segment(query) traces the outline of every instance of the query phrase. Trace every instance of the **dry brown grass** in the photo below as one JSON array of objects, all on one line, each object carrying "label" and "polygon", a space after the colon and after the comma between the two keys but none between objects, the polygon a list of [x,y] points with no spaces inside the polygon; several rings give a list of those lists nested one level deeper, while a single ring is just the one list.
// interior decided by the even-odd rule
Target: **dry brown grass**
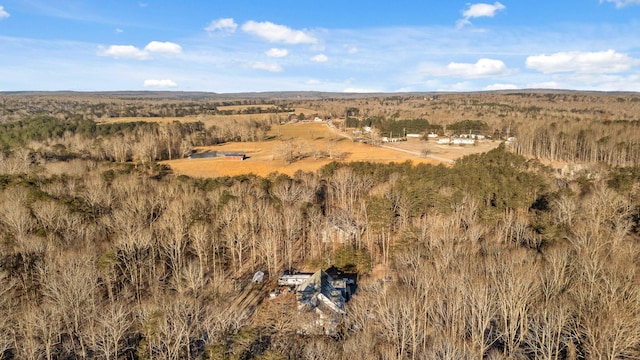
[{"label": "dry brown grass", "polygon": [[[338,130],[329,128],[326,123],[312,123],[274,125],[267,136],[269,140],[260,142],[231,143],[195,149],[199,151],[237,152],[245,153],[249,158],[244,161],[230,161],[223,158],[181,159],[163,162],[172,168],[175,173],[196,177],[234,176],[251,173],[262,176],[277,172],[292,175],[299,170],[312,172],[333,161],[351,162],[356,161],[365,161],[386,163],[410,161],[414,163],[440,163],[439,161],[424,157],[425,149],[436,158],[453,160],[472,153],[484,152],[496,147],[500,142],[483,142],[473,146],[462,146],[437,145],[434,141],[428,142],[414,139],[404,142],[385,144],[385,148],[366,144],[352,142],[347,133],[342,133]],[[279,116],[285,119],[287,114],[274,114],[204,115],[181,117],[126,117],[110,119],[109,122],[123,122],[152,121],[161,123],[202,121],[206,126],[223,126],[227,123],[266,119]],[[285,162],[278,153],[284,142],[294,142],[305,156],[291,163]],[[311,115],[317,112],[308,108],[295,108],[296,114],[303,113]],[[222,106],[220,109],[239,111],[249,106]],[[314,158],[313,153],[324,154]],[[326,154],[330,152],[336,156],[330,157]],[[396,151],[391,148],[396,148],[405,151]]]},{"label": "dry brown grass", "polygon": [[387,144],[387,146],[410,151],[421,154],[426,150],[435,157],[440,157],[446,159],[455,160],[464,156],[472,154],[486,152],[497,147],[502,141],[492,141],[490,140],[476,141],[475,145],[467,145],[437,144],[436,140],[426,141],[408,138],[408,141]]},{"label": "dry brown grass", "polygon": [[[232,176],[251,173],[261,176],[276,172],[292,175],[299,170],[312,172],[333,161],[368,161],[385,163],[411,161],[415,163],[436,163],[436,161],[420,156],[360,143],[354,143],[349,139],[334,132],[324,123],[299,123],[274,126],[269,134],[270,140],[261,142],[237,143],[231,143],[197,149],[201,151],[238,152],[244,152],[249,158],[244,161],[232,161],[221,158],[193,159],[183,159],[163,162],[170,166],[176,173],[196,177],[205,177]],[[329,147],[333,147],[333,152],[339,160],[326,157],[317,159],[310,156],[289,164],[279,158],[277,148],[287,141],[293,141],[299,144],[305,152],[310,152],[314,149],[325,151]]]},{"label": "dry brown grass", "polygon": [[[201,122],[207,127],[215,125],[219,126],[231,122],[242,122],[254,120],[259,121],[270,119],[280,121],[284,121],[288,119],[288,113],[281,112],[281,113],[244,114],[222,115],[203,115],[179,117],[121,117],[98,120],[97,123],[113,123],[136,122],[146,122],[169,123],[176,121],[184,123],[193,122]],[[319,111],[306,108],[295,108],[295,114],[304,113],[308,118]],[[239,111],[250,106],[223,106],[218,108],[222,110],[230,110]]]}]

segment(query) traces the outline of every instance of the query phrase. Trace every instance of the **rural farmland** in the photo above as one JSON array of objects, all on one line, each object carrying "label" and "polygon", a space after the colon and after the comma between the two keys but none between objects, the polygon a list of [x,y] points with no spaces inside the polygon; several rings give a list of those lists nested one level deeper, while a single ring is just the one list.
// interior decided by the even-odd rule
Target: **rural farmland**
[{"label": "rural farmland", "polygon": [[[231,143],[212,146],[194,148],[198,152],[208,152],[212,151],[244,153],[249,157],[241,162],[226,161],[222,158],[182,159],[163,162],[171,167],[176,173],[196,177],[232,176],[250,173],[261,176],[277,172],[292,176],[296,171],[316,171],[323,166],[333,161],[349,162],[354,161],[364,161],[378,163],[400,162],[409,161],[415,164],[422,163],[437,163],[441,162],[427,157],[420,152],[424,149],[429,149],[429,154],[435,154],[452,160],[468,154],[487,151],[496,146],[498,143],[486,143],[473,147],[439,146],[416,140],[410,143],[398,143],[387,147],[375,146],[359,142],[354,142],[348,137],[340,134],[338,130],[331,129],[326,123],[296,123],[298,124],[275,125],[269,133],[266,141],[246,143]],[[282,158],[283,147],[293,147],[301,154],[299,159],[289,163]]]},{"label": "rural farmland", "polygon": [[250,98],[211,95],[125,94],[3,95],[0,110],[0,285],[0,358],[219,359],[287,359],[555,358],[563,359],[640,357],[640,211],[639,98],[636,94],[534,92],[357,96],[336,95]]}]

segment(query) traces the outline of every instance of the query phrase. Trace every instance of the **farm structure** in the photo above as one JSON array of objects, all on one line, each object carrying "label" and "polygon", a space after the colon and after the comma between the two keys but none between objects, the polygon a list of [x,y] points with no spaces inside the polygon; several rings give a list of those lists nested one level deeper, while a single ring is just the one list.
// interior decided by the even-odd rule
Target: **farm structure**
[{"label": "farm structure", "polygon": [[468,134],[461,134],[456,137],[467,139],[483,140],[486,139],[486,136],[481,134],[475,134],[472,133]]},{"label": "farm structure", "polygon": [[235,160],[242,161],[246,159],[247,158],[245,154],[243,153],[224,153],[224,158],[227,160]]},{"label": "farm structure", "polygon": [[474,139],[462,138],[454,138],[451,142],[452,144],[457,145],[473,145],[475,144],[475,140]]},{"label": "farm structure", "polygon": [[387,137],[385,136],[381,138],[381,141],[386,143],[387,142],[396,142],[405,141],[407,140],[406,137]]},{"label": "farm structure", "polygon": [[209,151],[205,152],[193,152],[187,157],[191,159],[214,158],[224,158],[227,160],[237,160],[241,161],[247,159],[247,155],[243,153],[231,152],[226,152]]},{"label": "farm structure", "polygon": [[437,144],[444,145],[444,144],[463,145],[475,145],[476,140],[472,138],[453,137],[449,138],[444,137],[437,140]]}]

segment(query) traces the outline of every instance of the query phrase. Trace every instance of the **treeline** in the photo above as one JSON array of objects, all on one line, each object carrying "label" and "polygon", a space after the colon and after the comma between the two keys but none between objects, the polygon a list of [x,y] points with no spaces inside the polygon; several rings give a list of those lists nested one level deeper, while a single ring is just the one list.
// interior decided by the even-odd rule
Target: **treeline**
[{"label": "treeline", "polygon": [[525,124],[519,124],[517,128],[517,141],[513,146],[514,151],[519,154],[557,161],[589,163],[602,163],[612,166],[640,166],[640,133],[637,121],[622,121],[608,122],[594,121],[582,122],[566,121],[549,123],[545,122],[533,122]]},{"label": "treeline", "polygon": [[[193,117],[199,115],[227,115],[244,114],[287,113],[295,110],[286,101],[278,102],[266,99],[254,100],[221,101],[205,98],[196,100],[192,99],[139,97],[127,96],[118,97],[114,95],[110,100],[100,96],[96,96],[79,94],[75,97],[71,96],[4,96],[0,95],[0,123],[20,120],[26,117],[51,116],[60,119],[67,119],[79,115],[83,116],[89,119],[102,119],[139,117],[148,118],[177,117]],[[226,106],[241,106],[237,109],[220,109]]]},{"label": "treeline", "polygon": [[[445,126],[438,124],[431,123],[427,120],[422,118],[416,119],[408,119],[400,120],[392,118],[376,117],[370,117],[363,120],[355,118],[347,118],[344,125],[349,128],[359,128],[365,126],[369,126],[378,129],[380,133],[385,135],[396,134],[401,136],[407,133],[417,133],[432,132],[444,134]],[[479,120],[462,120],[446,125],[446,131],[449,133],[465,133],[482,134],[487,132],[490,128],[486,122]]]},{"label": "treeline", "polygon": [[379,130],[381,134],[389,135],[394,134],[400,136],[411,133],[420,133],[433,131],[438,132],[442,131],[442,125],[432,124],[426,119],[413,119],[399,120],[391,118],[377,117],[370,117],[363,120],[359,120],[355,118],[347,118],[345,121],[345,126],[351,128],[359,128],[365,126],[373,127]]},{"label": "treeline", "polygon": [[88,120],[81,116],[75,116],[69,119],[60,119],[50,116],[37,116],[18,121],[2,124],[0,124],[0,140],[5,147],[18,146],[23,146],[27,144],[31,141],[42,142],[61,138],[66,135],[79,135],[92,138],[110,136],[117,134],[131,133],[138,131],[153,131],[158,129],[158,123],[138,122],[107,123],[99,126],[92,120]]},{"label": "treeline", "polygon": [[[619,169],[601,179],[557,179],[546,167],[501,148],[460,160],[451,167],[413,164],[331,163],[316,174],[300,172],[292,177],[274,174],[266,179],[254,176],[196,179],[164,173],[150,175],[138,166],[79,159],[62,161],[27,158],[23,171],[0,175],[0,321],[0,349],[5,359],[106,358],[168,359],[203,358],[283,359],[460,358],[502,356],[514,358],[633,358],[640,355],[640,295],[638,288],[639,171],[634,168]],[[348,305],[346,317],[335,338],[304,333],[310,314],[299,314],[294,300],[265,300],[252,314],[232,305],[254,271],[263,269],[272,280],[284,269],[323,268],[331,263],[361,273],[359,291]],[[323,242],[325,231],[340,223],[354,224],[358,232],[345,244]],[[0,160],[0,169],[20,151],[16,149]]]},{"label": "treeline", "polygon": [[462,120],[464,121],[455,122],[451,124],[447,125],[447,130],[460,133],[479,134],[485,133],[490,128],[486,122],[479,120]]},{"label": "treeline", "polygon": [[97,123],[81,116],[77,116],[63,120],[48,116],[38,116],[0,125],[0,140],[3,156],[31,149],[29,157],[55,158],[61,160],[76,158],[92,159],[98,161],[105,160],[119,162],[134,161],[143,165],[148,165],[156,161],[187,157],[195,146],[207,146],[232,141],[257,141],[265,139],[270,126],[268,121],[235,121],[224,126],[211,126],[207,129],[202,122],[180,122],[176,121],[169,123],[137,122],[125,122]]}]

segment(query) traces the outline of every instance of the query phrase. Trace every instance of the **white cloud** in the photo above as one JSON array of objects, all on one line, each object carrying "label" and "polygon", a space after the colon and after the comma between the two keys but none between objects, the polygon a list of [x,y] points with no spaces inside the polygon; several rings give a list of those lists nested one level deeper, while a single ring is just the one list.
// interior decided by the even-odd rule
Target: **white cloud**
[{"label": "white cloud", "polygon": [[319,54],[312,57],[311,60],[315,62],[319,62],[321,63],[326,62],[330,59],[325,55],[323,54]]},{"label": "white cloud", "polygon": [[124,31],[123,29],[117,28],[115,30],[116,33],[123,33]]},{"label": "white cloud", "polygon": [[463,12],[463,17],[469,19],[469,18],[486,17],[493,17],[497,11],[506,9],[504,5],[499,2],[495,2],[493,5],[481,3],[469,5],[471,6]]},{"label": "white cloud", "polygon": [[305,80],[305,84],[310,85],[316,85],[321,84],[321,81],[314,79],[310,79],[306,81]]},{"label": "white cloud", "polygon": [[152,87],[161,88],[176,87],[177,85],[175,82],[169,79],[164,79],[160,80],[154,79],[148,79],[144,81],[144,87]]},{"label": "white cloud", "polygon": [[181,46],[175,43],[169,42],[150,41],[143,50],[131,45],[112,45],[107,48],[100,46],[98,50],[98,56],[110,56],[118,59],[122,58],[127,59],[140,59],[138,60],[148,59],[152,53],[170,55],[180,54],[182,50]]},{"label": "white cloud", "polygon": [[3,6],[0,6],[0,20],[3,19],[8,18],[10,15],[4,8]]},{"label": "white cloud", "polygon": [[354,54],[358,53],[359,49],[356,47],[351,47],[348,49],[348,53],[350,54]]},{"label": "white cloud", "polygon": [[144,49],[145,51],[153,53],[172,54],[180,54],[182,51],[182,47],[175,43],[169,42],[165,42],[151,41]]},{"label": "white cloud", "polygon": [[271,63],[257,62],[252,64],[251,63],[251,68],[255,69],[268,71],[271,72],[282,72],[283,70],[281,66],[277,64]]},{"label": "white cloud", "polygon": [[474,63],[460,63],[452,62],[448,64],[444,75],[461,77],[466,78],[473,78],[495,76],[501,76],[509,74],[509,70],[502,60],[483,58]]},{"label": "white cloud", "polygon": [[469,4],[469,7],[462,12],[463,18],[457,21],[457,27],[460,28],[466,25],[470,25],[471,23],[470,19],[474,18],[485,17],[494,17],[497,12],[506,9],[504,5],[497,1],[493,4],[480,3],[474,4]]},{"label": "white cloud", "polygon": [[286,49],[272,48],[265,52],[266,56],[278,58],[285,57],[288,55],[288,50]]},{"label": "white cloud", "polygon": [[620,8],[624,7],[628,5],[636,4],[640,4],[640,0],[600,0],[600,3],[606,2],[610,3],[614,3],[616,6],[616,8]]},{"label": "white cloud", "polygon": [[100,56],[108,56],[116,58],[125,58],[140,59],[140,60],[148,58],[148,52],[141,50],[134,46],[130,45],[112,45],[107,48],[99,47],[98,54]]},{"label": "white cloud", "polygon": [[235,22],[233,18],[220,18],[222,19],[213,20],[205,29],[206,31],[211,32],[219,30],[224,31],[231,32],[235,32],[238,26]]},{"label": "white cloud", "polygon": [[490,85],[489,85],[484,88],[484,89],[488,91],[501,90],[513,90],[518,89],[520,88],[516,85],[512,84],[503,84],[498,83]]},{"label": "white cloud", "polygon": [[265,39],[270,42],[279,42],[293,44],[300,44],[305,43],[310,44],[314,44],[318,42],[318,40],[310,35],[300,30],[294,30],[288,27],[268,22],[261,22],[249,21],[242,25],[242,30],[249,33]]},{"label": "white cloud", "polygon": [[526,67],[545,73],[573,72],[584,73],[616,73],[628,71],[634,66],[639,64],[639,60],[632,58],[625,54],[618,53],[613,50],[598,52],[560,52],[549,55],[541,55],[529,56],[526,60]]}]

